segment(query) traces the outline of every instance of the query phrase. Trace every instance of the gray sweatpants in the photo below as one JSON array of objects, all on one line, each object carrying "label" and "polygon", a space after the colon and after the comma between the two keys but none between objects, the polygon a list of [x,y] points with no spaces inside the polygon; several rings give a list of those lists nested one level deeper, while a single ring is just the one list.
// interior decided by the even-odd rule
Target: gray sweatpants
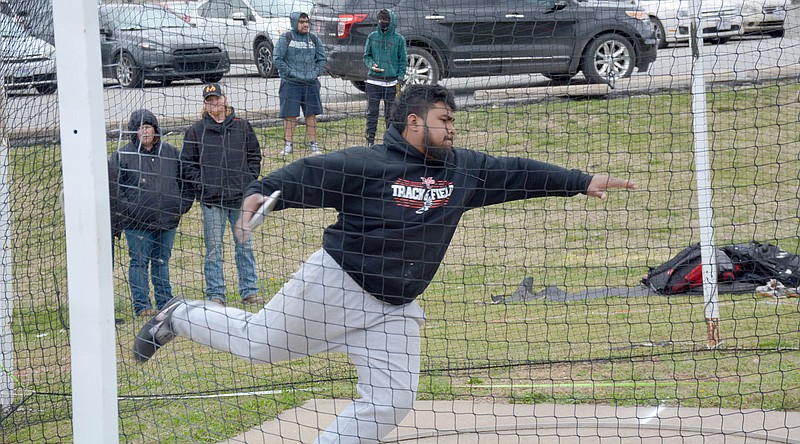
[{"label": "gray sweatpants", "polygon": [[176,334],[256,363],[273,363],[327,351],[347,353],[357,369],[358,379],[357,390],[360,398],[351,403],[317,439],[316,443],[362,443],[375,442],[390,432],[412,409],[418,385],[420,362],[420,329],[424,321],[424,313],[416,301],[401,307],[384,303],[364,291],[322,248],[311,256],[262,310],[254,314],[243,310],[200,301],[188,301],[173,311],[171,325]]}]

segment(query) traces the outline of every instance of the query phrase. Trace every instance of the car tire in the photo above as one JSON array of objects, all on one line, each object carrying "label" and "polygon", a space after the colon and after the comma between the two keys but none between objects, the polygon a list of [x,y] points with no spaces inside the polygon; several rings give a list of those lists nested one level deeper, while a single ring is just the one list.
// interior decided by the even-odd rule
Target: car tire
[{"label": "car tire", "polygon": [[254,56],[256,65],[261,76],[267,78],[275,77],[277,73],[273,57],[273,46],[270,42],[265,40],[258,43],[255,48]]},{"label": "car tire", "polygon": [[207,74],[200,77],[201,81],[205,83],[215,83],[221,81],[223,77],[223,74],[215,73],[213,74]]},{"label": "car tire", "polygon": [[666,40],[666,36],[664,28],[662,23],[657,17],[651,16],[650,19],[651,22],[658,41],[658,49],[662,49],[667,48],[668,44]]},{"label": "car tire", "polygon": [[771,37],[777,38],[781,38],[784,37],[785,33],[785,29],[781,29],[779,30],[775,30],[768,33]]},{"label": "car tire", "polygon": [[567,82],[573,78],[574,76],[573,74],[565,73],[542,73],[543,76],[553,81],[558,82]]},{"label": "car tire", "polygon": [[636,58],[633,46],[625,37],[615,34],[603,34],[592,40],[582,56],[581,67],[585,77],[592,83],[608,83],[608,74],[613,72],[615,77],[620,78],[629,77],[633,71]]},{"label": "car tire", "polygon": [[57,84],[55,83],[51,83],[53,84],[36,85],[35,88],[37,92],[43,95],[48,95],[54,93],[57,89]]},{"label": "car tire", "polygon": [[719,45],[727,43],[730,39],[730,37],[725,37],[723,38],[710,38],[704,39],[704,43],[710,44]]},{"label": "car tire", "polygon": [[355,88],[362,92],[366,92],[366,82],[364,81],[360,81],[354,80],[350,82]]},{"label": "car tire", "polygon": [[117,80],[122,87],[129,88],[137,88],[143,86],[143,76],[142,71],[138,66],[133,58],[130,54],[123,52],[117,59],[115,65],[115,72]]},{"label": "car tire", "polygon": [[436,60],[430,52],[420,47],[409,47],[407,50],[407,57],[408,63],[405,81],[406,85],[413,84],[423,84],[436,85],[441,80],[439,67]]}]

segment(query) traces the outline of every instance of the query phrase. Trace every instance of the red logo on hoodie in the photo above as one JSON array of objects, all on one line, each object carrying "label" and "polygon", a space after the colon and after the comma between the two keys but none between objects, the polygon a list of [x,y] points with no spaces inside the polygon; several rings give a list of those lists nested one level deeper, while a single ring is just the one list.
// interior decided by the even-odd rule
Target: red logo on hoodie
[{"label": "red logo on hoodie", "polygon": [[447,205],[449,198],[453,191],[453,182],[436,180],[431,177],[421,177],[419,181],[412,181],[404,179],[397,179],[392,186],[392,195],[394,200],[398,206],[415,209],[417,214],[421,214],[431,209]]}]

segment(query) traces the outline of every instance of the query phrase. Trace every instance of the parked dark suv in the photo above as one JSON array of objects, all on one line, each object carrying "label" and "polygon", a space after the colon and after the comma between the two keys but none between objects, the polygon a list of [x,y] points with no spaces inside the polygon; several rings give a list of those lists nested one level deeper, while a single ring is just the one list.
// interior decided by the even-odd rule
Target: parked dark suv
[{"label": "parked dark suv", "polygon": [[363,90],[367,70],[362,60],[365,41],[369,33],[377,29],[377,12],[384,8],[392,8],[398,17],[397,31],[406,37],[408,45],[408,59],[407,82],[436,84],[441,78],[534,73],[540,73],[553,80],[568,80],[581,71],[590,82],[599,83],[608,82],[610,76],[629,77],[635,68],[645,72],[656,57],[657,40],[647,14],[631,1],[527,0],[317,0],[311,14],[315,31],[324,44],[328,55],[328,70],[331,75],[352,81],[355,86]]}]

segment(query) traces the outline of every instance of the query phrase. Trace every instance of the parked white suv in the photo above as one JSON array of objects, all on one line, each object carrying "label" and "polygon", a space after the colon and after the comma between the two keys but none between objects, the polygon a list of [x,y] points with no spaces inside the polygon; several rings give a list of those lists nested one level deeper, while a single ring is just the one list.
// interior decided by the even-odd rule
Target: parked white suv
[{"label": "parked white suv", "polygon": [[290,29],[289,17],[291,12],[299,10],[310,14],[313,4],[310,0],[203,0],[197,3],[197,7],[191,17],[191,23],[196,24],[209,39],[220,41],[225,45],[232,63],[245,64],[255,63],[262,77],[271,77],[276,75],[273,59],[274,44],[281,35]]},{"label": "parked white suv", "polygon": [[[691,0],[639,0],[640,6],[646,10],[654,27],[659,43],[659,48],[665,48],[671,43],[688,41],[692,38],[690,30],[694,21]],[[717,43],[725,43],[732,37],[743,34],[744,30],[740,11],[741,3],[736,0],[704,0],[696,2],[701,5],[700,15],[703,37],[706,42]]]}]

